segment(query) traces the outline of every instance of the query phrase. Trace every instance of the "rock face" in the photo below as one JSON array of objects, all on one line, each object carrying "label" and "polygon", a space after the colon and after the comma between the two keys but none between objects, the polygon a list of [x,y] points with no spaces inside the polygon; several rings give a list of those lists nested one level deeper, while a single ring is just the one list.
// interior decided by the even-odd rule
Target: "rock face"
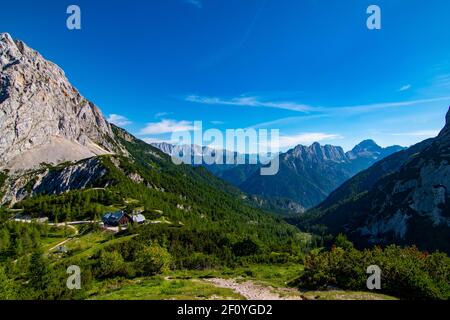
[{"label": "rock face", "polygon": [[450,110],[447,116],[447,124],[438,137],[427,140],[407,150],[394,154],[353,178],[339,188],[323,203],[310,213],[318,218],[313,223],[326,225],[333,233],[346,232],[352,240],[361,245],[398,243],[403,244],[414,244],[426,250],[438,250],[450,252],[450,117]]},{"label": "rock face", "polygon": [[346,156],[343,149],[340,147],[329,145],[322,146],[318,143],[315,143],[308,147],[301,145],[299,145],[293,149],[282,155],[281,160],[287,161],[297,159],[301,159],[302,162],[306,162],[317,163],[327,161],[338,163],[345,163],[350,161]]},{"label": "rock face", "polygon": [[114,143],[114,137],[110,125],[105,119],[98,108],[91,102],[87,100],[70,84],[62,70],[56,65],[46,60],[38,53],[22,42],[13,40],[8,33],[0,33],[0,133],[0,169],[8,169],[12,171],[34,168],[43,162],[56,164],[65,161],[74,161],[102,154],[114,153],[118,150]]},{"label": "rock face", "polygon": [[104,181],[99,184],[100,179],[107,173],[107,169],[98,157],[87,159],[59,168],[54,168],[42,170],[34,172],[30,172],[26,174],[9,178],[6,183],[5,193],[2,199],[0,199],[0,203],[6,203],[13,204],[27,197],[42,194],[60,194],[72,190],[79,190],[87,188],[92,188],[99,187],[103,188],[108,186],[108,183]]},{"label": "rock face", "polygon": [[[238,153],[225,150],[219,150],[215,149],[205,146],[201,146],[193,144],[189,145],[174,145],[169,143],[163,142],[158,143],[151,143],[150,145],[158,149],[164,153],[168,155],[176,157],[185,161],[185,155],[190,155],[190,159],[185,163],[190,164],[202,164],[207,166],[204,160],[205,155],[213,158],[221,156],[225,165],[227,156],[234,161],[231,162],[236,163],[239,156],[243,156]],[[217,167],[217,170],[223,170],[223,168]],[[213,165],[211,166],[215,168],[217,166]],[[226,167],[229,168],[230,166]]]},{"label": "rock face", "polygon": [[172,155],[173,151],[175,146],[171,144],[164,142],[159,142],[157,143],[151,143],[151,145],[160,150],[166,154],[168,155]]},{"label": "rock face", "polygon": [[315,205],[325,198],[328,194],[352,175],[350,168],[350,162],[346,156],[342,148],[329,145],[323,146],[317,143],[315,143],[309,147],[300,145],[289,151],[280,155],[280,164],[279,171],[276,175],[270,176],[261,176],[258,171],[255,172],[244,181],[239,187],[244,191],[250,194],[254,194],[272,198],[285,198],[290,199],[298,203],[302,207],[309,208]]},{"label": "rock face", "polygon": [[[347,180],[362,170],[366,169],[374,163],[395,152],[404,149],[400,147],[381,148],[372,141],[365,141],[354,148],[351,152],[345,153],[341,147],[329,145],[321,146],[318,142],[308,146],[300,145],[280,155],[280,169],[277,175],[271,176],[261,176],[257,170],[246,170],[249,174],[238,186],[245,192],[272,198],[286,198],[296,202],[302,207],[310,208],[321,202],[334,190]],[[234,172],[241,169],[237,168],[221,174],[226,181],[228,176],[233,177]]]}]

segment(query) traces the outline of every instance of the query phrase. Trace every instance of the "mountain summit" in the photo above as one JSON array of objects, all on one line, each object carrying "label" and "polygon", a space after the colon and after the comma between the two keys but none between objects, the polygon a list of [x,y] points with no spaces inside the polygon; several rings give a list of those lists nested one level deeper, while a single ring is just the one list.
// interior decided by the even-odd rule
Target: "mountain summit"
[{"label": "mountain summit", "polygon": [[350,151],[345,154],[352,163],[353,168],[355,172],[358,172],[366,169],[372,165],[376,162],[392,154],[400,151],[406,149],[396,145],[383,148],[374,141],[370,139],[363,141],[357,145]]},{"label": "mountain summit", "polygon": [[365,153],[381,153],[382,149],[380,146],[375,143],[375,141],[374,141],[370,139],[363,141],[354,147],[350,153],[352,156],[357,155],[361,155]]},{"label": "mountain summit", "polygon": [[448,136],[450,135],[450,107],[449,105],[449,110],[447,114],[446,115],[446,124],[442,131],[440,132],[439,137]]},{"label": "mountain summit", "polygon": [[78,160],[98,155],[117,152],[114,141],[114,137],[110,124],[106,121],[101,112],[94,104],[86,99],[70,84],[62,70],[55,64],[46,60],[37,52],[27,46],[24,42],[15,40],[7,33],[0,33],[0,130],[2,134],[0,138],[0,169],[7,169],[14,171],[33,168],[42,163],[57,163]]},{"label": "mountain summit", "polygon": [[[238,186],[244,191],[251,194],[261,195],[266,197],[285,198],[295,201],[303,207],[308,208],[315,206],[323,200],[334,190],[347,180],[362,170],[366,169],[376,162],[391,154],[404,149],[398,146],[383,148],[379,146],[372,140],[366,140],[355,147],[352,151],[345,153],[342,147],[330,145],[322,146],[317,142],[309,146],[300,145],[280,155],[280,170],[275,176],[261,176],[255,171]],[[221,175],[227,181],[227,171]]]}]

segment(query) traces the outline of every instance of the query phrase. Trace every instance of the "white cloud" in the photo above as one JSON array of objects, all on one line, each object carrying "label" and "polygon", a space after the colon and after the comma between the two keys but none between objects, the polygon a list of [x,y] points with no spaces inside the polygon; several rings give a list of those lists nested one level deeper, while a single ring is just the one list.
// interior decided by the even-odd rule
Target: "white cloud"
[{"label": "white cloud", "polygon": [[394,133],[391,135],[396,136],[401,136],[420,137],[436,137],[439,133],[441,131],[437,130],[420,130],[416,131],[407,132],[399,133]]},{"label": "white cloud", "polygon": [[405,84],[407,85],[403,85],[398,91],[403,92],[403,91],[407,91],[407,90],[411,89],[412,86],[409,84]]},{"label": "white cloud", "polygon": [[444,97],[433,98],[427,99],[413,100],[397,102],[378,103],[372,104],[361,105],[353,106],[337,107],[327,108],[321,108],[321,111],[328,113],[336,112],[340,115],[343,111],[350,114],[359,113],[363,113],[381,110],[381,109],[402,107],[415,105],[424,103],[428,103],[442,101],[450,101],[450,96],[446,96]]},{"label": "white cloud", "polygon": [[160,112],[155,114],[155,118],[160,118],[171,115],[174,113],[172,112]]},{"label": "white cloud", "polygon": [[164,119],[162,121],[158,122],[151,123],[147,123],[146,126],[139,131],[139,135],[145,135],[160,134],[177,132],[190,131],[194,131],[194,126],[192,122],[188,121],[180,121]]},{"label": "white cloud", "polygon": [[118,126],[126,126],[131,124],[132,123],[129,119],[124,116],[116,114],[110,114],[108,118],[107,117],[107,121]]},{"label": "white cloud", "polygon": [[260,147],[266,147],[271,145],[273,142],[278,148],[281,151],[294,147],[298,145],[310,145],[315,142],[319,142],[339,139],[343,139],[342,135],[335,134],[331,134],[316,132],[316,133],[313,132],[309,133],[302,133],[290,135],[280,135],[277,146],[276,141],[268,141],[266,145],[260,145]]},{"label": "white cloud", "polygon": [[442,74],[435,77],[434,82],[434,86],[437,88],[442,89],[446,89],[450,88],[450,74]]},{"label": "white cloud", "polygon": [[284,102],[262,101],[255,97],[238,97],[230,99],[223,99],[215,97],[205,97],[194,95],[186,97],[186,101],[196,103],[211,105],[222,105],[239,106],[258,107],[262,107],[282,109],[301,112],[307,112],[313,110],[314,108],[310,106],[293,102]]},{"label": "white cloud", "polygon": [[202,2],[199,0],[184,0],[185,2],[194,6],[200,9],[201,7],[202,9]]},{"label": "white cloud", "polygon": [[[367,113],[385,109],[403,107],[426,103],[450,100],[450,96],[444,96],[435,98],[411,100],[396,102],[388,102],[368,104],[349,106],[325,107],[316,107],[295,102],[284,102],[262,101],[255,97],[240,97],[229,99],[225,99],[214,97],[206,97],[194,95],[186,97],[185,101],[209,105],[224,105],[237,106],[260,107],[283,109],[311,114],[334,115],[342,115]],[[441,81],[442,85],[446,82],[444,77]]]},{"label": "white cloud", "polygon": [[327,114],[313,114],[315,115],[310,115],[298,116],[282,118],[266,122],[260,123],[255,124],[247,128],[259,129],[257,128],[278,128],[293,125],[297,125],[301,121],[308,121],[316,119],[325,118],[331,117],[333,115]]}]

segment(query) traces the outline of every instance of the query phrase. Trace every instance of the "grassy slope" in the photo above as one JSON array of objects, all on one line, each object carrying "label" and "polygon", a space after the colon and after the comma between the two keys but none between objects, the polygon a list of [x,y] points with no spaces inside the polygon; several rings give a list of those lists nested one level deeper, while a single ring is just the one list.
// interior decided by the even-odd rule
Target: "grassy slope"
[{"label": "grassy slope", "polygon": [[[237,282],[252,281],[260,285],[272,287],[276,290],[283,290],[289,287],[289,283],[298,277],[304,268],[301,264],[291,263],[286,265],[266,264],[255,264],[233,268],[226,268],[203,270],[184,270],[170,271],[164,274],[152,277],[141,277],[132,279],[118,278],[96,281],[88,293],[88,299],[97,300],[152,300],[171,299],[184,300],[227,299],[239,300],[245,298],[232,290],[218,287],[203,280],[210,278],[237,279]],[[70,250],[70,255],[63,259],[73,260],[82,257],[88,258],[107,246],[128,241],[137,235],[114,238],[107,234],[100,232],[92,232],[71,239],[64,245]],[[296,292],[290,288],[294,294],[307,299],[353,300],[394,299],[388,296],[367,292],[323,291]],[[51,236],[57,236],[58,241],[63,239],[64,230],[60,229]],[[55,260],[61,263],[61,257],[52,256]]]},{"label": "grassy slope", "polygon": [[197,300],[220,299],[235,299],[239,300],[243,298],[229,289],[218,288],[211,284],[206,283],[189,279],[175,280],[167,280],[160,276],[149,278],[139,278],[131,280],[114,280],[97,284],[92,290],[90,299],[97,300],[167,300],[171,299],[182,300]]}]

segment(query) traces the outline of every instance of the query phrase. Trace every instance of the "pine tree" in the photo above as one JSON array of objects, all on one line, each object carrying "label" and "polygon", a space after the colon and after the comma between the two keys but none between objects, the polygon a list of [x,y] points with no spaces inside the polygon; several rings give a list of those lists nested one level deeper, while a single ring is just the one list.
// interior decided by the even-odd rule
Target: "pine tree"
[{"label": "pine tree", "polygon": [[3,227],[0,231],[0,254],[2,254],[8,250],[11,243],[11,237],[9,231],[6,227]]},{"label": "pine tree", "polygon": [[16,287],[13,280],[9,279],[3,267],[1,265],[0,268],[0,300],[12,300],[17,298],[17,293],[15,289]]},{"label": "pine tree", "polygon": [[45,292],[48,286],[49,276],[51,276],[51,272],[49,263],[43,256],[42,252],[39,250],[35,250],[31,256],[30,265],[27,276],[29,280],[28,285],[34,291],[34,295],[39,299],[40,298],[45,297]]}]

